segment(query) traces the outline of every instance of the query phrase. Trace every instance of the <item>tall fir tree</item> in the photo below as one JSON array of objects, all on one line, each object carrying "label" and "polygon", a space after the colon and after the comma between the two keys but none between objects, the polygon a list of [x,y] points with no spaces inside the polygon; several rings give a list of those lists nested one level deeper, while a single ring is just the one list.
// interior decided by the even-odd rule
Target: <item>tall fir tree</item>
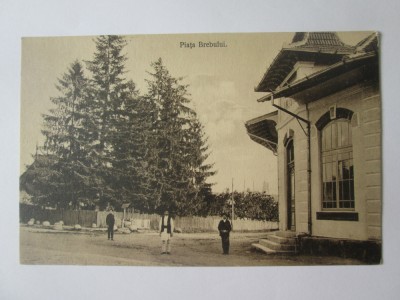
[{"label": "tall fir tree", "polygon": [[96,162],[95,166],[98,183],[96,187],[99,195],[99,202],[101,206],[110,205],[118,206],[125,202],[135,202],[135,188],[138,184],[140,173],[137,169],[142,166],[137,163],[140,156],[141,148],[138,136],[142,124],[137,121],[137,108],[139,100],[138,92],[133,82],[125,78],[125,63],[127,58],[123,51],[127,41],[121,36],[110,35],[108,36],[101,36],[95,39],[96,51],[92,60],[87,62],[87,66],[92,75],[91,79],[93,95],[91,102],[91,119],[95,126],[97,142],[93,144],[92,152]]},{"label": "tall fir tree", "polygon": [[61,96],[50,99],[56,107],[43,117],[44,123],[43,133],[46,139],[42,155],[37,155],[35,160],[20,181],[32,191],[38,203],[51,206],[77,208],[83,205],[87,207],[112,205],[117,207],[126,202],[132,203],[134,208],[147,212],[154,212],[163,207],[173,209],[178,214],[183,215],[204,213],[211,194],[211,186],[206,180],[215,173],[212,164],[207,164],[208,148],[203,128],[194,110],[189,107],[190,101],[186,85],[181,84],[181,78],[173,78],[160,59],[152,64],[154,70],[148,82],[148,91],[146,95],[140,96],[135,84],[125,77],[125,63],[127,59],[123,52],[126,42],[121,36],[100,36],[94,40],[97,46],[92,60],[86,62],[91,77],[85,78],[81,64],[76,60],[56,84]]},{"label": "tall fir tree", "polygon": [[144,97],[137,96],[127,101],[121,116],[117,121],[118,133],[118,138],[114,141],[113,162],[113,166],[118,172],[117,176],[116,174],[118,189],[123,200],[132,204],[134,208],[144,212],[154,212],[154,209],[157,205],[157,186],[155,180],[154,158],[156,152],[154,140],[155,116],[156,107],[153,103]]},{"label": "tall fir tree", "polygon": [[44,127],[42,133],[46,138],[44,146],[45,150],[64,158],[79,155],[79,138],[82,131],[80,126],[82,102],[84,101],[87,84],[87,80],[84,76],[81,62],[75,61],[63,76],[59,79],[56,87],[61,95],[50,99],[56,108],[50,109],[49,114],[43,114]]},{"label": "tall fir tree", "polygon": [[188,207],[191,208],[194,213],[203,215],[208,213],[209,202],[213,200],[212,193],[212,183],[206,181],[211,177],[217,173],[213,168],[214,164],[207,162],[209,155],[209,147],[207,143],[207,138],[204,132],[204,127],[197,117],[192,120],[191,121],[188,134],[187,143],[189,148],[190,156],[189,164],[192,177],[193,175],[193,184],[191,193],[187,199],[194,199],[194,203],[192,205],[189,200],[186,202]]},{"label": "tall fir tree", "polygon": [[160,207],[168,207],[180,215],[195,214],[201,209],[202,197],[208,189],[206,178],[212,175],[211,166],[205,164],[206,154],[207,149],[201,127],[194,110],[189,107],[190,100],[186,85],[181,84],[182,78],[173,78],[165,67],[160,59],[152,64],[154,71],[150,73],[151,79],[147,80],[148,86],[147,98],[152,99],[157,108],[157,117],[154,137],[157,151],[155,160],[157,187]]},{"label": "tall fir tree", "polygon": [[[37,161],[34,167],[27,170],[35,171],[38,178],[32,182],[41,184],[36,186],[41,196],[37,199],[53,199],[53,205],[60,207],[69,207],[78,208],[82,205],[93,205],[94,195],[91,182],[91,173],[86,144],[88,143],[88,137],[86,129],[83,125],[85,102],[88,96],[87,93],[88,82],[84,74],[82,64],[78,61],[74,61],[70,66],[65,74],[59,79],[56,87],[61,95],[50,99],[55,106],[48,114],[43,114],[43,120],[44,124],[42,132],[45,137],[45,142],[43,148],[44,154],[35,157]],[[45,187],[47,181],[50,187]]]}]

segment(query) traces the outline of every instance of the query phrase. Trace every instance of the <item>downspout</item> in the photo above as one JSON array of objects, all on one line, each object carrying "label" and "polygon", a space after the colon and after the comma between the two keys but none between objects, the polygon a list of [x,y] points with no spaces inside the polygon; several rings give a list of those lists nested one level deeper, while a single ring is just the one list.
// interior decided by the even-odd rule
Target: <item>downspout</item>
[{"label": "downspout", "polygon": [[307,127],[307,134],[306,132],[307,140],[307,176],[308,186],[307,184],[308,192],[308,231],[309,235],[312,235],[312,219],[311,215],[312,211],[311,206],[311,133],[311,122],[307,119],[309,119],[309,115],[308,104],[306,104],[307,118],[305,119],[282,107],[275,104],[274,101],[274,95],[272,91],[270,91],[271,93],[271,102],[272,106],[280,110],[305,123],[306,123]]},{"label": "downspout", "polygon": [[[308,230],[310,237],[312,234],[312,208],[311,210],[312,204],[311,206],[312,201],[311,192],[312,188],[311,183],[311,129],[310,122],[308,122],[307,127],[307,148],[308,156],[307,167],[308,187]],[[306,103],[306,107],[307,117],[308,121],[310,119],[308,105],[308,103]]]}]

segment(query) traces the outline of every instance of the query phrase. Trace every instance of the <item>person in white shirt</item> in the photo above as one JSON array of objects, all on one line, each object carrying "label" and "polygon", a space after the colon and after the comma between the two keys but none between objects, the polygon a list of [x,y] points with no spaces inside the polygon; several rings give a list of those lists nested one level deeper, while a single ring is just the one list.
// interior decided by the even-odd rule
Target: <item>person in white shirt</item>
[{"label": "person in white shirt", "polygon": [[162,250],[161,254],[170,254],[171,252],[171,239],[173,235],[174,227],[174,225],[173,218],[170,216],[168,211],[164,211],[164,213],[161,218],[159,225],[160,237],[161,237],[162,245]]}]

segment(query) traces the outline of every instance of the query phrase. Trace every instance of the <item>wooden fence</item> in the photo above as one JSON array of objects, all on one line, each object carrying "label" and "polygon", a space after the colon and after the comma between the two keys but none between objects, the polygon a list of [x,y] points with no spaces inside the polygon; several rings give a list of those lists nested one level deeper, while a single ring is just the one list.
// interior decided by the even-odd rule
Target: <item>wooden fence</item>
[{"label": "wooden fence", "polygon": [[37,221],[43,222],[44,221],[49,221],[51,225],[57,222],[63,221],[65,225],[72,226],[76,224],[86,227],[91,227],[93,223],[97,222],[97,211],[79,210],[54,210],[42,209],[38,207],[27,205],[20,205],[20,221],[24,223],[28,222],[32,217]]},{"label": "wooden fence", "polygon": [[[216,216],[200,217],[193,216],[189,217],[177,217],[175,220],[175,227],[180,228],[184,231],[194,232],[199,231],[217,231],[218,225],[221,219],[220,217]],[[269,230],[273,230],[278,229],[278,223],[276,222],[263,221],[255,220],[235,219],[233,222],[233,230],[238,231],[248,231]]]},{"label": "wooden fence", "polygon": [[[128,221],[138,228],[149,229],[153,229],[157,230],[160,216],[155,214],[149,214],[129,213],[125,213],[125,221]],[[106,217],[109,212],[103,211],[99,211],[97,214],[97,227],[106,227]],[[118,227],[122,227],[123,212],[114,212],[115,223]]]},{"label": "wooden fence", "polygon": [[[28,222],[32,218],[41,221],[49,221],[52,225],[56,222],[63,221],[65,225],[72,226],[76,224],[86,227],[91,227],[94,222],[99,227],[106,227],[106,217],[108,212],[104,211],[70,210],[44,210],[37,207],[25,205],[20,205],[20,221],[24,223]],[[221,218],[216,216],[201,217],[191,216],[189,217],[176,217],[174,221],[175,228],[179,228],[184,232],[217,231],[218,224]],[[142,229],[158,230],[159,226],[160,216],[155,214],[125,213],[125,221],[129,221],[135,227]],[[238,219],[233,220],[233,229],[236,231],[250,231],[273,230],[278,229],[278,222]],[[123,218],[123,212],[114,212],[117,227],[121,227]]]}]

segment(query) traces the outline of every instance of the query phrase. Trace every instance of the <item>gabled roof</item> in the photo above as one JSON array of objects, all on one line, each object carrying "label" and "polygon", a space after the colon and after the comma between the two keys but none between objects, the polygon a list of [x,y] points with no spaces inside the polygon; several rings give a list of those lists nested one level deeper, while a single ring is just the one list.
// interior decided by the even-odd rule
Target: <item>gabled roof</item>
[{"label": "gabled roof", "polygon": [[376,52],[378,49],[378,33],[374,33],[368,36],[362,40],[355,46],[357,54],[359,52]]},{"label": "gabled roof", "polygon": [[[259,102],[269,101],[273,98],[288,97],[292,96],[296,94],[296,99],[307,102],[315,100],[320,94],[311,89],[325,83],[325,88],[332,92],[345,86],[350,84],[354,84],[356,81],[368,76],[374,76],[366,69],[362,69],[355,73],[351,73],[351,78],[343,77],[342,81],[329,83],[331,78],[342,76],[344,74],[363,66],[371,65],[377,66],[377,58],[376,53],[369,52],[350,56],[320,71],[318,71],[306,77],[301,79],[290,85],[285,86],[270,93],[257,100]],[[309,91],[307,93],[301,95],[298,95],[305,91]],[[326,91],[320,91],[326,94]]]},{"label": "gabled roof", "polygon": [[[50,155],[36,154],[34,160],[31,165],[29,165],[24,173],[20,175],[20,191],[25,191],[30,194],[34,194],[35,190],[32,184],[37,178],[40,173],[44,171],[47,172],[49,171],[44,167],[48,166],[52,164],[56,161],[56,157],[54,155]],[[46,176],[53,176],[50,172]]]},{"label": "gabled roof", "polygon": [[267,92],[275,90],[292,70],[297,61],[321,61],[327,64],[331,64],[341,60],[342,57],[355,52],[356,47],[344,44],[334,32],[297,32],[294,36],[291,43],[287,46],[282,48],[272,63],[255,89],[256,92]]},{"label": "gabled roof", "polygon": [[[256,90],[270,92],[258,100],[259,102],[268,101],[274,98],[287,97],[295,97],[298,101],[309,102],[318,99],[322,96],[366,79],[376,78],[379,74],[378,61],[378,36],[376,32],[361,41],[355,47],[343,44],[335,33],[296,33],[290,45],[282,49],[264,75]],[[266,147],[276,154],[278,137],[276,128],[277,118],[277,110],[269,114],[247,121],[245,125],[249,136],[254,141]],[[299,59],[313,59],[320,63],[325,63],[322,68],[317,68],[314,72],[285,85],[281,85]]]},{"label": "gabled roof", "polygon": [[[339,39],[335,33],[325,34],[327,33],[296,33],[290,45],[291,53],[293,53],[293,49],[301,50],[304,54],[308,46],[312,51],[316,50],[315,45],[327,45],[324,51],[318,52],[319,57],[328,55],[340,59],[331,59],[326,67],[284,86],[280,86],[285,77],[281,74],[289,67],[285,67],[284,56],[288,56],[288,48],[283,48],[265,74],[259,85],[258,91],[271,92],[257,101],[261,102],[271,100],[273,94],[275,98],[284,97],[288,97],[322,83],[327,82],[331,78],[348,72],[353,68],[358,68],[364,64],[373,64],[377,65],[378,51],[378,33],[373,33],[362,40],[354,47],[344,45]],[[330,55],[326,52],[328,48],[332,49],[337,46],[338,51]],[[314,100],[310,93],[302,95],[310,101]],[[361,77],[353,76],[353,81]],[[343,80],[350,84],[350,79]],[[364,71],[364,76],[368,73]],[[341,85],[336,85],[337,89]]]}]

